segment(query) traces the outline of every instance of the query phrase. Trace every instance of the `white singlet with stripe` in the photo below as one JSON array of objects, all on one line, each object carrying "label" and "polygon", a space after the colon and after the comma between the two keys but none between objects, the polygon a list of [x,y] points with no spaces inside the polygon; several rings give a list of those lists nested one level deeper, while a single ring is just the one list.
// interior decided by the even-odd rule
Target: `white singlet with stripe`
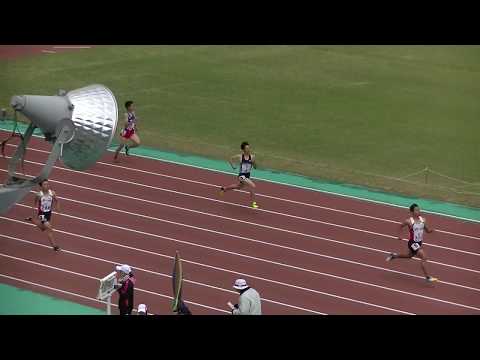
[{"label": "white singlet with stripe", "polygon": [[39,211],[42,212],[50,212],[52,209],[53,198],[53,194],[52,190],[48,190],[47,194],[42,191],[41,190],[38,194],[39,200]]},{"label": "white singlet with stripe", "polygon": [[412,240],[415,242],[422,242],[423,240],[423,236],[425,224],[424,225],[425,221],[423,217],[419,217],[419,222],[415,222],[414,218],[410,216],[410,222],[411,226],[410,233],[410,240]]}]

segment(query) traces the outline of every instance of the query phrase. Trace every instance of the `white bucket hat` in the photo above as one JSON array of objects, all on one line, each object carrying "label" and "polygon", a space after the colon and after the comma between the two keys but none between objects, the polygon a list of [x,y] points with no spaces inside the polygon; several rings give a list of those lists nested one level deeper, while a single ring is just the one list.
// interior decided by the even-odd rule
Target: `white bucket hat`
[{"label": "white bucket hat", "polygon": [[116,270],[119,271],[120,271],[126,274],[130,274],[131,270],[131,267],[128,265],[125,264],[123,265],[116,266]]},{"label": "white bucket hat", "polygon": [[242,290],[247,288],[248,286],[246,280],[242,279],[237,279],[233,287],[234,288],[238,290]]}]

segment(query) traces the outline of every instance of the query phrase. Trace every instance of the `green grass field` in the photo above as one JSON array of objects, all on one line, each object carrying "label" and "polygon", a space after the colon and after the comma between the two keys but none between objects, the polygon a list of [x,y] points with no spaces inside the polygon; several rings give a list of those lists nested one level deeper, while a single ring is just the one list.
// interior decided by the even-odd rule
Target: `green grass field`
[{"label": "green grass field", "polygon": [[[480,46],[103,46],[78,52],[43,55],[11,61],[0,60],[0,107],[9,107],[10,97],[15,94],[54,94],[58,88],[72,89],[94,83],[102,83],[111,88],[120,104],[132,98],[137,104],[137,114],[142,119],[140,133],[145,144],[160,148],[219,158],[224,158],[237,151],[241,140],[249,140],[256,152],[260,166],[299,173],[310,176],[368,186],[394,192],[480,206]],[[395,179],[426,168],[460,180],[453,180],[430,173],[426,185],[424,173],[410,177],[404,182]]]}]

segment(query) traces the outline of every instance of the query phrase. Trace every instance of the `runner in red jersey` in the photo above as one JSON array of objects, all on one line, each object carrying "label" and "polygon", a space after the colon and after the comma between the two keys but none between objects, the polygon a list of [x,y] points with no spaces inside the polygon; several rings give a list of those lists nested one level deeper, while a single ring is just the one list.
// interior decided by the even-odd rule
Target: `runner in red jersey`
[{"label": "runner in red jersey", "polygon": [[[137,133],[137,118],[135,112],[135,106],[132,100],[125,103],[125,107],[127,111],[125,114],[124,128],[122,130],[120,134],[120,144],[115,152],[114,160],[117,161],[120,152],[125,145],[125,153],[128,157],[130,149],[140,146],[140,139]],[[130,140],[130,146],[128,143]]]}]

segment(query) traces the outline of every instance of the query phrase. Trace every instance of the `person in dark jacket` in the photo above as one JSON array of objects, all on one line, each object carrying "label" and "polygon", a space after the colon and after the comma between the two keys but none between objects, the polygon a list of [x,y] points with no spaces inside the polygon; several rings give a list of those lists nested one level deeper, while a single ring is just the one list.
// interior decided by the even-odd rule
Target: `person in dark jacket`
[{"label": "person in dark jacket", "polygon": [[178,314],[176,315],[192,315],[191,311],[189,309],[185,303],[180,298],[178,309],[176,313]]},{"label": "person in dark jacket", "polygon": [[118,308],[119,306],[120,315],[131,315],[134,307],[134,294],[135,278],[132,271],[131,267],[128,265],[123,265],[115,267],[119,274],[119,283],[116,287],[117,291],[119,295]]}]

